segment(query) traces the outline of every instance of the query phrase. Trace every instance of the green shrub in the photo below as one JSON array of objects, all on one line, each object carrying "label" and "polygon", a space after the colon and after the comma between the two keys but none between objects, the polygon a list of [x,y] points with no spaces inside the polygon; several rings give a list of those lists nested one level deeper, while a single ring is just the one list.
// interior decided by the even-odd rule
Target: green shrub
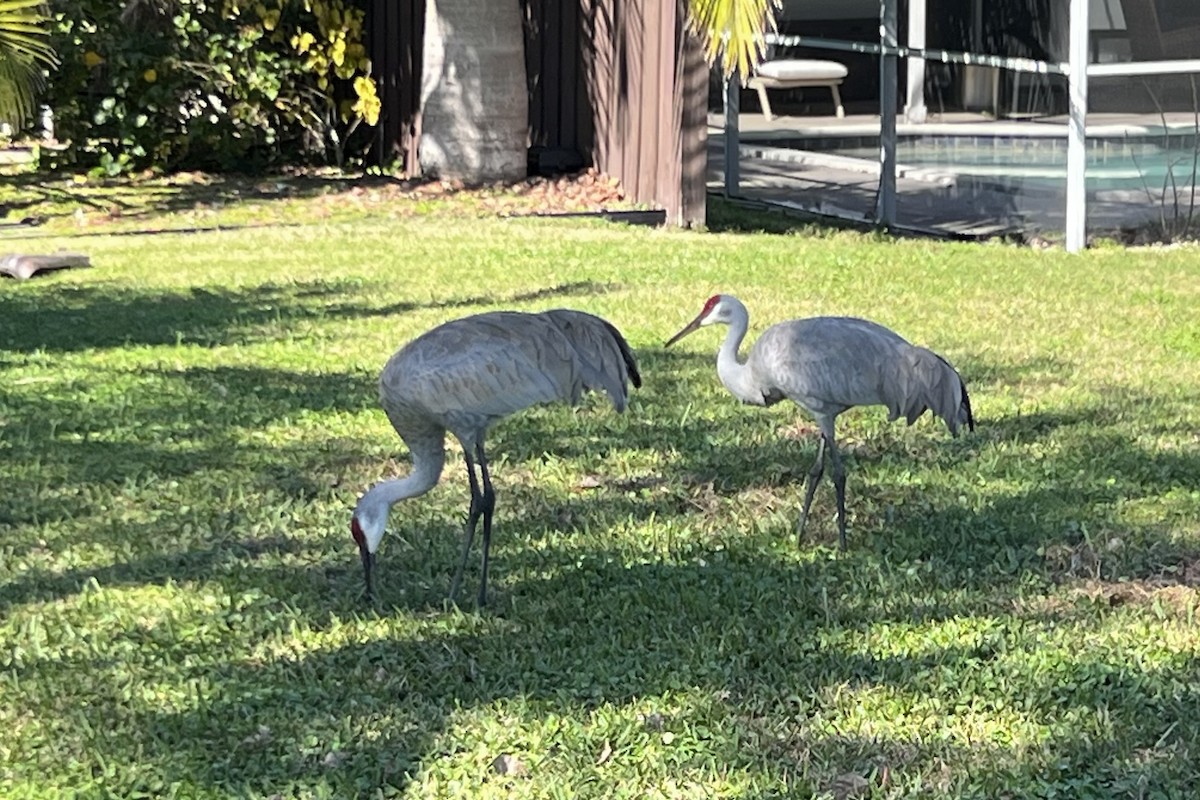
[{"label": "green shrub", "polygon": [[63,63],[51,77],[48,100],[55,113],[57,136],[69,144],[63,158],[114,175],[133,168],[251,170],[284,163],[343,160],[348,136],[361,121],[376,122],[379,105],[362,41],[364,10],[349,4],[356,0],[128,0],[124,5],[105,0],[57,0],[55,43]]}]

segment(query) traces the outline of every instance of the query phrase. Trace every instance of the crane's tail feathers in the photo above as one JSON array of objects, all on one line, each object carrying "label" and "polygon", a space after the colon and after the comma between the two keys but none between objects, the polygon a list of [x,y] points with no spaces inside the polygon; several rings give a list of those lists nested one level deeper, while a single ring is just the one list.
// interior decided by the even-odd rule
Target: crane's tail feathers
[{"label": "crane's tail feathers", "polygon": [[606,320],[601,320],[618,345],[623,360],[625,364],[629,380],[635,388],[641,388],[642,380],[635,357],[627,341],[616,327]]},{"label": "crane's tail feathers", "polygon": [[959,380],[962,388],[961,393],[960,420],[965,414],[965,421],[968,427],[968,431],[975,431],[975,424],[969,396],[965,382],[959,376]]},{"label": "crane's tail feathers", "polygon": [[566,309],[554,309],[543,313],[566,337],[579,355],[582,369],[583,388],[588,390],[603,389],[610,397],[617,411],[624,411],[627,404],[629,381],[639,388],[642,380],[631,348],[615,326],[603,319],[585,312]]},{"label": "crane's tail feathers", "polygon": [[909,370],[901,370],[896,401],[890,404],[891,419],[904,415],[910,425],[927,410],[944,420],[952,435],[957,435],[960,426],[965,424],[969,430],[974,431],[974,419],[965,383],[955,369],[941,356],[925,348],[915,347],[910,351]]}]

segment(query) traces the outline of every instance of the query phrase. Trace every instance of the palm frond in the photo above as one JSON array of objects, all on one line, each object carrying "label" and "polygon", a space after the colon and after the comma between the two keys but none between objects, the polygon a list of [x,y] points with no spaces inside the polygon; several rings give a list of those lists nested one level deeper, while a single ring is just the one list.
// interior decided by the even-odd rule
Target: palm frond
[{"label": "palm frond", "polygon": [[777,21],[776,16],[781,6],[781,0],[689,0],[689,27],[701,38],[706,60],[713,65],[719,65],[726,78],[736,70],[741,76],[749,76],[765,54],[766,48],[765,34],[776,29]]},{"label": "palm frond", "polygon": [[49,43],[49,21],[44,0],[0,0],[0,119],[16,126],[31,118],[35,109],[35,95],[43,86],[43,70],[57,66],[56,55]]}]

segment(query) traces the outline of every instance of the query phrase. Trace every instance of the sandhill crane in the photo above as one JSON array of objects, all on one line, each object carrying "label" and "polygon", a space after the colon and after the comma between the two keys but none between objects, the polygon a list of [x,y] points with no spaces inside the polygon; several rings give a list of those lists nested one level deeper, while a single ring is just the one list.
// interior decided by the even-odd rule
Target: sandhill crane
[{"label": "sandhill crane", "polygon": [[945,359],[929,350],[912,345],[893,331],[868,320],[846,317],[819,317],[786,321],[771,326],[755,341],[745,363],[737,355],[748,328],[749,316],[746,308],[736,297],[718,294],[708,299],[699,315],[666,343],[667,347],[703,326],[720,323],[730,326],[718,352],[717,369],[720,380],[735,397],[750,405],[770,406],[788,397],[814,417],[821,431],[816,460],[808,474],[803,505],[797,525],[797,537],[801,537],[815,490],[822,476],[826,448],[832,461],[838,513],[839,546],[846,549],[845,476],[835,439],[836,416],[854,406],[883,405],[889,409],[889,421],[905,415],[909,426],[928,409],[944,420],[953,436],[964,423],[974,431],[974,420],[965,383]]},{"label": "sandhill crane", "polygon": [[351,521],[351,533],[360,550],[368,597],[372,594],[373,563],[392,506],[401,500],[422,495],[438,483],[443,467],[446,431],[454,435],[463,447],[472,498],[465,524],[462,556],[450,590],[451,599],[457,594],[478,521],[482,518],[482,557],[478,604],[485,605],[492,521],[495,499],[484,444],[486,431],[494,422],[533,405],[555,402],[577,404],[585,390],[605,390],[618,412],[625,411],[630,381],[637,388],[642,383],[634,356],[622,334],[608,321],[580,311],[557,309],[536,313],[502,311],[483,313],[447,322],[424,333],[401,348],[389,359],[380,376],[380,401],[392,425],[410,450],[413,465],[407,477],[377,483],[359,499]]}]

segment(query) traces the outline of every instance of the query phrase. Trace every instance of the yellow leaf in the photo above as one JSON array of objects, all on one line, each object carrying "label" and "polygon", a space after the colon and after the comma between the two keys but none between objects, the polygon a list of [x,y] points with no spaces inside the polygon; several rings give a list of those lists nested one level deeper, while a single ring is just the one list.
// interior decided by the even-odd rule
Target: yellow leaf
[{"label": "yellow leaf", "polygon": [[307,52],[315,42],[315,38],[311,33],[307,31],[299,35],[298,39],[294,39],[294,45],[296,48],[297,52],[302,54]]},{"label": "yellow leaf", "polygon": [[85,65],[90,69],[94,68],[99,65],[104,63],[105,59],[94,51],[90,50],[84,53],[83,60]]},{"label": "yellow leaf", "polygon": [[155,69],[149,68],[143,73],[143,77],[146,82],[151,83],[156,82],[157,78],[157,73]]},{"label": "yellow leaf", "polygon": [[381,102],[377,96],[375,83],[369,77],[361,76],[354,81],[354,88],[358,98],[351,109],[361,116],[368,124],[375,125],[378,120],[381,109]]}]

